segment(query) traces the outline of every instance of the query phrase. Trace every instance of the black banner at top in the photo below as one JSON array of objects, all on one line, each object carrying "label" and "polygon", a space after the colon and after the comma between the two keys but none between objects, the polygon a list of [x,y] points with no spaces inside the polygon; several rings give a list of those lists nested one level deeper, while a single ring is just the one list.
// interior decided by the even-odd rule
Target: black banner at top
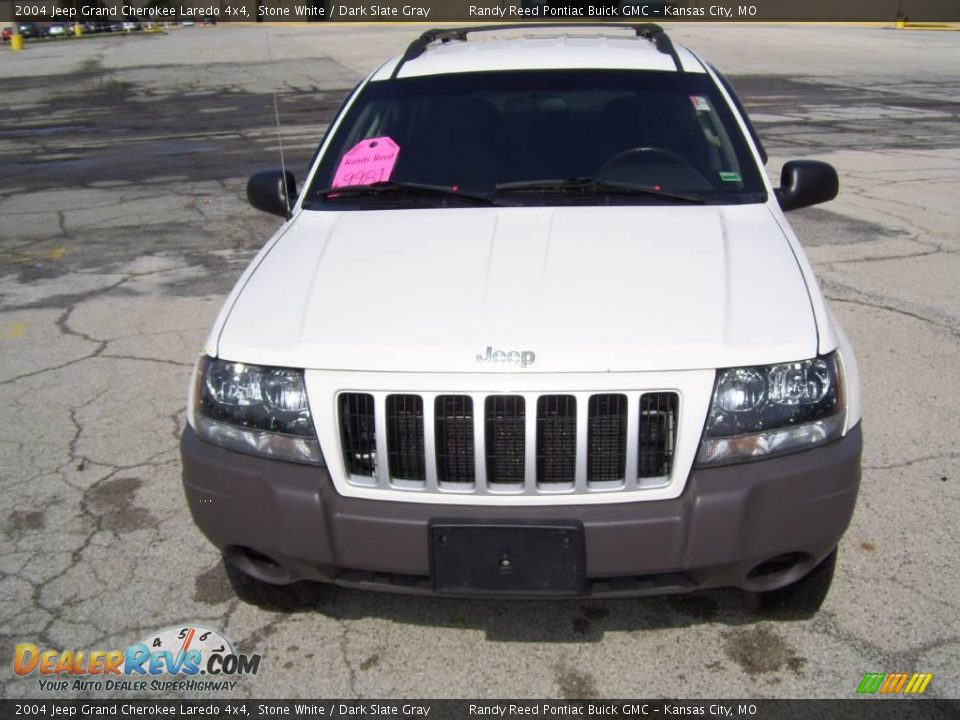
[{"label": "black banner at top", "polygon": [[749,0],[743,1],[663,0],[36,0],[2,0],[0,10],[8,4],[13,12],[0,15],[23,21],[60,22],[86,22],[132,20],[148,23],[205,22],[400,22],[423,23],[446,22],[555,22],[559,21],[658,22],[694,21],[705,22],[870,22],[916,24],[960,22],[960,0]]}]

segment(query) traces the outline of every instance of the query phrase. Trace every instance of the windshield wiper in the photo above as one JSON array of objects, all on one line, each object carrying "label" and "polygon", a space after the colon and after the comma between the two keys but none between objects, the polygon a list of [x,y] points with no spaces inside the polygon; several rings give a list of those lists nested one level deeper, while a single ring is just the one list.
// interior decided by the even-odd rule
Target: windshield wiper
[{"label": "windshield wiper", "polygon": [[550,179],[501,183],[496,185],[497,192],[581,192],[603,194],[639,195],[695,204],[703,204],[706,200],[697,196],[663,191],[655,187],[639,185],[624,182],[603,180],[598,178],[582,177],[584,178]]},{"label": "windshield wiper", "polygon": [[485,204],[498,206],[501,204],[489,196],[470,192],[464,192],[454,188],[445,186],[415,183],[387,181],[381,181],[370,184],[335,187],[329,188],[316,193],[316,197],[323,199],[369,195],[442,195]]}]

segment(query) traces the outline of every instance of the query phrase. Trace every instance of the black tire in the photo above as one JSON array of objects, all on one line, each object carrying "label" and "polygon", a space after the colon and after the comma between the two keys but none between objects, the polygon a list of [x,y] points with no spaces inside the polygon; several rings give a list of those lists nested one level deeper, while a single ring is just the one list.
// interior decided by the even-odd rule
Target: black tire
[{"label": "black tire", "polygon": [[251,576],[238,567],[225,556],[221,556],[222,561],[227,578],[235,594],[243,603],[270,610],[286,612],[300,611],[317,608],[325,601],[328,588],[320,583],[301,581],[286,585],[272,584]]},{"label": "black tire", "polygon": [[800,580],[784,587],[769,591],[748,593],[747,602],[748,608],[757,614],[775,619],[794,620],[811,618],[818,612],[827,596],[833,580],[837,557],[836,547],[825,559]]}]

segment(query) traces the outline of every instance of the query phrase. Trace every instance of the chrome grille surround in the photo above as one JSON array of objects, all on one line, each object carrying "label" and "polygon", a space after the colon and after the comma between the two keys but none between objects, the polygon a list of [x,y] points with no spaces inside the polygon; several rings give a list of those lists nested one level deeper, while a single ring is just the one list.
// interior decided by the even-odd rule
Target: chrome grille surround
[{"label": "chrome grille surround", "polygon": [[[665,499],[678,496],[682,491],[698,445],[711,394],[715,372],[698,370],[655,373],[588,374],[440,374],[316,371],[305,373],[317,431],[334,486],[342,496],[452,505],[568,505]],[[522,399],[523,413],[512,418],[513,427],[523,422],[522,473],[509,478],[510,482],[490,482],[488,405],[514,401],[507,398]],[[319,407],[343,408],[356,393],[372,398],[376,466],[372,475],[355,474],[348,469],[345,453],[342,412],[316,412]],[[671,446],[662,454],[671,461],[666,474],[644,475],[640,453],[650,447],[640,440],[641,425],[649,424],[651,404],[646,402],[646,415],[641,414],[642,397],[672,397],[672,426],[665,427],[663,417],[654,426],[669,433]],[[575,426],[573,477],[543,472],[538,456],[544,435],[544,420],[549,420],[554,446],[566,451],[570,428]],[[392,448],[389,438],[398,432],[388,419],[389,397],[398,396],[408,406],[413,396],[422,435],[405,426],[400,436],[405,445]],[[423,479],[391,476],[391,450],[405,452],[423,443]],[[406,457],[407,466],[419,466],[415,458]],[[439,383],[444,390],[421,389]],[[615,457],[618,446],[624,448],[623,457]],[[613,406],[626,402],[626,410]],[[573,417],[557,419],[566,412]],[[623,478],[616,477],[623,466]]]},{"label": "chrome grille surround", "polygon": [[[613,395],[625,404],[626,428],[618,442],[623,451],[617,462],[623,469],[619,477],[611,478],[607,472],[602,480],[591,480],[591,458],[595,456],[596,406],[610,395],[584,394],[502,394],[467,396],[482,412],[473,416],[472,445],[480,451],[474,453],[474,479],[470,482],[443,481],[436,465],[451,453],[448,440],[436,432],[438,420],[435,413],[452,399],[466,396],[424,393],[413,394],[340,392],[337,403],[341,408],[362,404],[372,395],[376,430],[375,472],[349,474],[348,481],[359,486],[373,485],[395,489],[501,494],[585,493],[655,486],[669,481],[675,447],[679,401],[675,391]],[[353,465],[354,451],[349,447],[354,425],[342,416],[340,432],[344,462]],[[656,454],[658,471],[651,472],[650,454]]]}]

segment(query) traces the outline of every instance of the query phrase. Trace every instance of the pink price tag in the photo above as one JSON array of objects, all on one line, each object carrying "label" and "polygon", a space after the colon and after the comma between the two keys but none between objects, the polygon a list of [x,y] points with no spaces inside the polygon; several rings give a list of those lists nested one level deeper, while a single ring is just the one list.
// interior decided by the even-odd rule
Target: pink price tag
[{"label": "pink price tag", "polygon": [[360,185],[369,185],[377,182],[389,180],[395,166],[399,154],[400,148],[389,136],[363,139],[342,157],[332,183],[332,188]]}]

